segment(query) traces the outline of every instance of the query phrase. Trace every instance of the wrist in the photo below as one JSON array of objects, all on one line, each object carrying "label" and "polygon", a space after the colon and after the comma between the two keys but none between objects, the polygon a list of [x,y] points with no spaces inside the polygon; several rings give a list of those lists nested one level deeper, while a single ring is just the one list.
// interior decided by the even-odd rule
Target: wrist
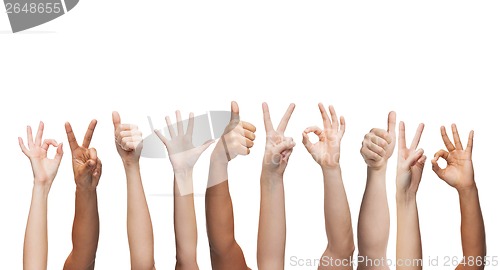
[{"label": "wrist", "polygon": [[456,189],[459,194],[460,197],[464,196],[468,196],[472,194],[477,194],[478,192],[477,186],[474,183],[473,185],[465,187],[457,187]]},{"label": "wrist", "polygon": [[76,188],[76,193],[96,193],[96,187],[89,186],[85,186],[79,185],[77,183]]},{"label": "wrist", "polygon": [[401,190],[397,190],[396,193],[396,201],[398,205],[401,204],[407,204],[413,202],[417,203],[416,202],[416,192],[410,191]]},{"label": "wrist", "polygon": [[387,169],[387,162],[383,162],[385,163],[379,166],[369,166],[367,167],[369,171],[378,173],[379,172],[383,172],[385,173]]},{"label": "wrist", "polygon": [[211,156],[210,160],[211,164],[212,164],[220,166],[227,166],[229,161],[228,160],[227,156],[223,153],[221,154],[219,151],[215,150],[214,151]]},{"label": "wrist", "polygon": [[38,183],[35,180],[35,183],[33,187],[33,193],[35,193],[43,195],[46,197],[47,197],[50,191],[50,185]]}]

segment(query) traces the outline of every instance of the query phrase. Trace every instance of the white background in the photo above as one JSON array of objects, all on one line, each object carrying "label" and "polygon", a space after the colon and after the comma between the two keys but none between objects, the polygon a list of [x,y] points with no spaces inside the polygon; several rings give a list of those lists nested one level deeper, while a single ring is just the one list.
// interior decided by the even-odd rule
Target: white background
[{"label": "white background", "polygon": [[[289,266],[291,256],[314,259],[320,256],[326,245],[323,214],[323,194],[321,171],[300,143],[302,130],[311,125],[322,125],[316,102],[334,105],[338,113],[346,117],[347,129],[342,145],[341,164],[355,229],[367,171],[359,151],[363,135],[373,127],[386,127],[387,112],[397,110],[399,120],[406,121],[409,137],[421,121],[426,124],[421,145],[430,157],[443,146],[438,127],[456,122],[464,142],[469,130],[475,129],[474,165],[487,232],[489,256],[500,256],[497,142],[499,108],[494,93],[499,90],[500,54],[500,3],[493,1],[468,2],[464,1],[350,1],[346,2],[318,1],[81,1],[76,8],[59,19],[23,33],[12,35],[6,14],[0,9],[0,105],[2,153],[0,157],[0,269],[21,269],[24,231],[31,197],[32,175],[29,163],[18,147],[17,136],[25,136],[26,125],[36,126],[41,119],[46,123],[45,137],[65,142],[65,155],[49,196],[49,269],[60,269],[71,249],[71,231],[74,209],[74,186],[69,149],[63,123],[70,120],[80,143],[91,118],[99,121],[92,143],[103,163],[103,172],[98,189],[101,230],[96,269],[129,269],[129,257],[126,230],[126,184],[120,159],[115,150],[111,114],[114,109],[120,111],[124,122],[137,123],[147,136],[150,132],[146,116],[152,116],[155,126],[162,127],[164,116],[177,110],[202,114],[210,110],[229,110],[231,100],[239,101],[242,119],[257,125],[257,140],[251,155],[230,162],[230,183],[235,212],[236,236],[244,251],[249,266],[256,270],[256,247],[259,201],[259,177],[265,137],[260,103],[267,100],[274,122],[278,122],[290,102],[298,104],[286,133],[298,142],[285,175],[287,218],[287,269],[310,269]],[[424,256],[461,256],[459,203],[457,193],[434,175],[429,162],[426,167],[418,197]],[[168,159],[154,160],[142,158],[141,162],[145,189],[154,226],[157,269],[174,269],[175,255],[171,197],[152,195],[171,192],[172,174]],[[201,194],[196,200],[199,233],[198,260],[201,269],[210,269],[204,214],[204,199]],[[395,213],[394,192],[395,160],[394,156],[389,163],[388,190],[391,212],[391,233],[388,256],[395,258]],[[197,164],[195,175],[196,193],[203,194],[207,175],[208,151]]]}]

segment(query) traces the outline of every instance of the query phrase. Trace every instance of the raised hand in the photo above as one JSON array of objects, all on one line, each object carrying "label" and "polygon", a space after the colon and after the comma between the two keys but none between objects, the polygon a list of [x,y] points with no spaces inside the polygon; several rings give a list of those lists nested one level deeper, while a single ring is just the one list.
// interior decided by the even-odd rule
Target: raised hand
[{"label": "raised hand", "polygon": [[254,145],[253,141],[255,138],[256,127],[248,122],[240,121],[239,114],[239,108],[237,103],[233,101],[231,104],[231,118],[229,123],[217,144],[212,155],[218,161],[228,162],[239,155],[246,155],[250,153],[250,148]]},{"label": "raised hand", "polygon": [[115,142],[117,150],[124,164],[129,164],[138,163],[142,149],[143,145],[142,132],[140,132],[137,126],[130,124],[122,124],[120,116],[118,112],[113,112],[112,117],[115,130]]},{"label": "raised hand", "polygon": [[[44,126],[43,122],[40,122],[38,130],[34,141],[33,139],[32,130],[30,126],[27,127],[27,139],[28,147],[26,147],[21,137],[18,138],[19,144],[22,151],[29,159],[31,163],[34,177],[34,183],[35,185],[39,184],[50,188],[53,181],[57,173],[63,154],[62,143],[58,144],[54,139],[45,139],[42,144],[42,141]],[[47,156],[48,149],[50,146],[57,147],[56,154],[53,159],[49,159]]]},{"label": "raised hand", "polygon": [[[470,131],[468,139],[468,143],[466,148],[464,151],[455,123],[452,126],[452,130],[454,141],[454,145],[450,140],[443,125],[441,128],[441,136],[448,151],[444,150],[439,150],[434,156],[432,163],[432,169],[438,176],[440,178],[450,185],[458,190],[475,186],[474,177],[474,171],[472,161],[472,154],[474,131]],[[447,165],[444,169],[440,168],[437,162],[439,158],[446,159]]]},{"label": "raised hand", "polygon": [[284,133],[290,118],[295,108],[295,104],[291,103],[281,120],[276,130],[274,128],[270,116],[269,109],[267,103],[263,103],[262,107],[263,111],[266,134],[266,144],[263,163],[263,170],[272,170],[278,172],[279,174],[283,174],[288,162],[290,156],[293,150],[295,143],[291,137],[285,137]]},{"label": "raised hand", "polygon": [[71,126],[69,122],[65,123],[65,127],[72,155],[72,160],[75,182],[78,188],[82,188],[90,190],[95,190],[98,184],[102,171],[102,164],[100,160],[97,156],[97,153],[95,149],[89,147],[97,122],[94,118],[90,123],[84,138],[83,144],[79,147]]},{"label": "raised hand", "polygon": [[420,124],[418,127],[410,148],[407,148],[405,134],[405,126],[404,122],[400,122],[399,129],[398,159],[396,183],[397,187],[397,192],[401,192],[403,194],[414,194],[417,192],[419,184],[421,180],[423,170],[426,158],[422,149],[417,149],[424,127],[424,124]]},{"label": "raised hand", "polygon": [[[345,121],[343,116],[340,117],[340,124],[333,106],[329,105],[329,111],[332,118],[331,121],[322,103],[321,102],[318,106],[322,116],[324,129],[322,129],[316,126],[306,128],[303,133],[303,144],[316,162],[324,169],[331,168],[339,168],[340,150],[340,144],[345,131]],[[312,132],[320,139],[314,144],[309,140],[308,133]]]},{"label": "raised hand", "polygon": [[209,141],[202,145],[197,147],[193,145],[192,141],[194,126],[194,114],[190,112],[188,125],[186,133],[184,130],[180,111],[176,111],[177,125],[177,134],[168,116],[165,117],[171,139],[169,141],[159,130],[155,130],[156,135],[158,136],[165,145],[169,154],[169,158],[172,164],[174,171],[187,171],[192,170],[195,164],[201,155],[214,141]]},{"label": "raised hand", "polygon": [[368,166],[374,169],[379,169],[383,167],[387,164],[387,160],[392,156],[395,147],[396,137],[395,129],[396,121],[396,112],[390,112],[388,116],[388,126],[387,130],[376,128],[372,129],[368,134],[366,134],[362,144],[361,153],[365,161]]}]

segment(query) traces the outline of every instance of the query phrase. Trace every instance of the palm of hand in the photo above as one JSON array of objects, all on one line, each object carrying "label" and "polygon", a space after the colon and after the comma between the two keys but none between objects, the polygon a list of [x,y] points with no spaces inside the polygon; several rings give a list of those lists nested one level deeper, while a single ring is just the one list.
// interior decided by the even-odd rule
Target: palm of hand
[{"label": "palm of hand", "polygon": [[30,160],[33,169],[34,177],[39,181],[51,183],[54,179],[57,173],[59,165],[59,161],[52,159],[47,158],[47,151],[39,146],[37,146],[29,150],[29,154],[27,155]]},{"label": "palm of hand", "polygon": [[454,150],[449,153],[447,164],[447,168],[443,169],[442,179],[451,186],[460,189],[469,187],[474,185],[474,172],[471,157],[465,150]]},{"label": "palm of hand", "polygon": [[169,154],[169,158],[172,164],[173,168],[178,169],[192,169],[199,158],[202,152],[199,152],[198,149],[200,147],[194,147],[194,146],[190,138],[188,138],[185,136],[175,136],[172,140],[168,142],[168,146],[167,149]]},{"label": "palm of hand", "polygon": [[319,139],[317,143],[313,144],[311,149],[311,153],[315,161],[321,166],[330,167],[334,167],[339,165],[340,153],[340,144],[342,137],[335,130],[331,129],[326,129],[318,135]]}]

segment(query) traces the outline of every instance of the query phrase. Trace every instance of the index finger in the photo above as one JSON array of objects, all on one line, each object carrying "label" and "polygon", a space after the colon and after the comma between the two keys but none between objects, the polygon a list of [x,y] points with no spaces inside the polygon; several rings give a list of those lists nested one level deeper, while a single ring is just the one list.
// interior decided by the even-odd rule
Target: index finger
[{"label": "index finger", "polygon": [[67,136],[71,151],[73,151],[79,147],[78,143],[77,142],[74,134],[70,123],[68,122],[65,123],[65,127],[67,135]]},{"label": "index finger", "polygon": [[274,130],[270,116],[268,105],[268,104],[264,102],[262,105],[264,121],[265,128],[266,132],[274,131]]},{"label": "index finger", "polygon": [[84,139],[82,146],[82,147],[87,148],[89,147],[97,122],[97,120],[93,119],[89,125],[86,133]]},{"label": "index finger", "polygon": [[281,121],[277,129],[277,132],[282,133],[285,131],[292,114],[294,110],[295,106],[295,104],[293,103],[291,103],[288,108]]}]

